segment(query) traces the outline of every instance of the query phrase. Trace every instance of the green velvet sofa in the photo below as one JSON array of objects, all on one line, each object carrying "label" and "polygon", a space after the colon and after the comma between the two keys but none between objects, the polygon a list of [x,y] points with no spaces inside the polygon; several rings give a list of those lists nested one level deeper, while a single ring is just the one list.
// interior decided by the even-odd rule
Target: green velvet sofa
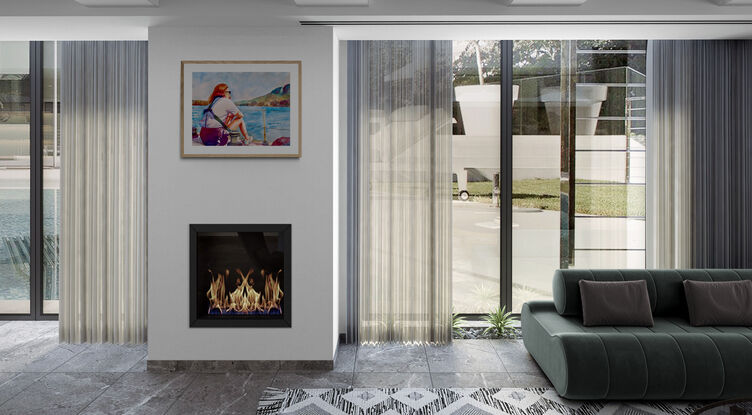
[{"label": "green velvet sofa", "polygon": [[[523,305],[521,316],[524,345],[562,397],[573,399],[611,399],[615,400],[656,399],[710,400],[752,397],[752,327],[692,327],[687,319],[687,309],[682,280],[723,281],[752,280],[752,270],[562,270],[556,271],[553,281],[554,301],[531,301]],[[582,325],[581,306],[578,282],[582,279],[601,281],[646,280],[655,324],[651,327],[586,327]]]}]

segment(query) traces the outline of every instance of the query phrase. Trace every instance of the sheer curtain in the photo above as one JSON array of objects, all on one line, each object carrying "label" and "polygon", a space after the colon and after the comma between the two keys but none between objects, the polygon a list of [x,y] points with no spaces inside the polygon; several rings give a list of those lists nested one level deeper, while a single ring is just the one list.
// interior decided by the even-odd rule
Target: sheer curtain
[{"label": "sheer curtain", "polygon": [[357,41],[349,44],[350,105],[351,141],[357,143],[353,168],[357,199],[357,252],[358,337],[360,342],[446,343],[451,339],[451,41]]},{"label": "sheer curtain", "polygon": [[654,217],[654,239],[657,267],[736,268],[752,268],[752,149],[752,118],[749,114],[752,103],[752,40],[719,40],[715,41],[652,41],[649,48],[652,107],[648,112],[651,116],[648,155],[652,152],[651,179],[654,183],[651,193],[653,202],[648,210]]},{"label": "sheer curtain", "polygon": [[647,85],[648,96],[647,123],[647,161],[648,165],[646,225],[647,268],[691,268],[692,170],[690,165],[691,149],[692,113],[689,109],[693,98],[690,77],[683,75],[691,64],[689,44],[671,41],[649,41]]},{"label": "sheer curtain", "polygon": [[752,169],[752,73],[752,40],[725,40],[721,41],[698,41],[692,43],[693,113],[693,151],[690,163],[693,169],[693,204],[694,208],[692,249],[693,265],[698,268],[752,268]]},{"label": "sheer curtain", "polygon": [[143,343],[146,339],[146,162],[147,102],[147,42],[102,42],[61,42],[61,72],[62,208],[60,300],[60,341],[73,343],[92,342]]}]

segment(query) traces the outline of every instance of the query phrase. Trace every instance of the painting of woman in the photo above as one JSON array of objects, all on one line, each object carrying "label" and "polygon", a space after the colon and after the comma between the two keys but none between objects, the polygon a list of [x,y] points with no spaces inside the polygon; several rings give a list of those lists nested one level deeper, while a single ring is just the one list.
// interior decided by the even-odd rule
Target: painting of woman
[{"label": "painting of woman", "polygon": [[301,117],[301,61],[181,61],[181,110],[180,143],[181,157],[300,157]]},{"label": "painting of woman", "polygon": [[232,93],[227,84],[223,83],[219,83],[214,87],[213,91],[208,100],[209,104],[203,111],[200,127],[199,137],[205,146],[224,146],[230,144],[230,130],[239,129],[242,136],[242,145],[249,145],[252,141],[247,131],[242,112],[240,111],[231,98]]}]

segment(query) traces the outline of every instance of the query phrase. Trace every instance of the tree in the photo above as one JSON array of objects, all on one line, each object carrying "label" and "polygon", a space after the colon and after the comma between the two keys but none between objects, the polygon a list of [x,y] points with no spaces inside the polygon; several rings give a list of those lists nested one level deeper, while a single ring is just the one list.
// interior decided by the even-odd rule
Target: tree
[{"label": "tree", "polygon": [[[463,41],[455,42],[454,47],[460,50],[459,54],[455,53],[453,64],[454,86],[466,85],[480,85],[481,76],[484,84],[499,84],[500,78],[500,41],[482,41]],[[480,57],[481,67],[479,72],[478,63],[478,52],[480,52]]]}]

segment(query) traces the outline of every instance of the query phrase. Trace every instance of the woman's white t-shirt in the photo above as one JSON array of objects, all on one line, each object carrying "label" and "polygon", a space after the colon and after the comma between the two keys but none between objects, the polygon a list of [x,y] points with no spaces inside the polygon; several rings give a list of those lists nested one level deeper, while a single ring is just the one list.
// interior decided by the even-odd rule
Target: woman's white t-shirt
[{"label": "woman's white t-shirt", "polygon": [[[217,99],[211,109],[216,116],[224,122],[229,114],[237,114],[241,112],[236,105],[229,99],[225,97]],[[208,111],[204,118],[202,127],[211,128],[221,128],[222,126]]]}]

